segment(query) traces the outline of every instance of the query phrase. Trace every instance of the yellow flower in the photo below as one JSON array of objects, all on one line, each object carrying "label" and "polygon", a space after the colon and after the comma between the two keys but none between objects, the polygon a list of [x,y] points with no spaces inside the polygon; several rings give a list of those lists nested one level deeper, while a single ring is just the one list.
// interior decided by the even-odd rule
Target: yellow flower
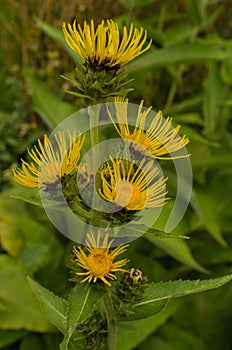
[{"label": "yellow flower", "polygon": [[134,129],[131,131],[129,126],[127,114],[128,115],[127,107],[128,109],[128,99],[115,98],[115,104],[116,116],[117,120],[116,123],[109,109],[108,110],[109,117],[113,123],[116,130],[123,139],[131,140],[134,144],[134,148],[139,151],[148,155],[150,154],[157,159],[175,159],[187,156],[176,156],[166,157],[167,154],[178,151],[185,147],[185,145],[189,143],[189,139],[186,135],[182,136],[177,135],[181,127],[180,124],[174,128],[172,126],[172,118],[163,119],[161,110],[156,114],[148,128],[144,131],[147,116],[151,110],[152,107],[143,110],[143,101],[141,101],[137,114],[137,120]]},{"label": "yellow flower", "polygon": [[111,67],[120,67],[126,64],[133,59],[149,49],[151,45],[151,40],[145,48],[143,48],[147,38],[147,35],[143,28],[138,29],[133,27],[132,23],[128,32],[126,27],[123,28],[123,34],[121,39],[120,37],[118,25],[111,20],[106,20],[106,25],[104,20],[98,25],[96,31],[94,27],[94,22],[92,19],[90,25],[88,25],[85,20],[83,29],[74,21],[73,25],[69,24],[63,23],[63,30],[67,43],[72,49],[74,51],[87,62],[91,65]]},{"label": "yellow flower", "polygon": [[78,275],[83,276],[87,276],[80,282],[91,282],[95,283],[99,279],[109,286],[111,285],[107,278],[112,280],[116,279],[115,272],[120,271],[126,271],[120,267],[125,265],[128,261],[127,259],[123,259],[118,261],[114,261],[117,256],[126,251],[127,245],[123,246],[119,246],[116,248],[111,250],[110,248],[113,241],[112,239],[109,243],[109,237],[107,233],[105,236],[102,244],[100,244],[100,231],[98,231],[97,239],[94,238],[93,234],[87,234],[88,241],[87,242],[87,247],[88,253],[86,254],[80,245],[78,248],[74,247],[73,250],[75,256],[75,260],[80,267],[87,272],[74,272]]},{"label": "yellow flower", "polygon": [[[55,140],[57,144],[57,151],[53,146],[46,134],[42,143],[38,138],[38,147],[36,146],[30,150],[28,150],[28,153],[33,162],[29,163],[25,162],[22,158],[22,169],[17,168],[13,170],[14,180],[19,183],[27,187],[37,188],[38,187],[46,187],[47,185],[54,184],[64,176],[69,175],[73,170],[77,169],[77,164],[80,157],[80,152],[85,139],[85,135],[77,138],[75,130],[72,134],[69,131],[68,140],[67,142],[65,135],[62,131],[59,131],[57,135],[55,135]],[[41,165],[41,171],[39,168]]]},{"label": "yellow flower", "polygon": [[111,163],[107,165],[107,167],[100,170],[102,188],[98,191],[104,199],[108,201],[116,204],[128,210],[141,210],[144,208],[150,208],[159,207],[164,205],[166,192],[165,191],[165,183],[167,179],[161,177],[156,180],[154,180],[157,176],[159,172],[158,168],[153,168],[153,161],[150,161],[145,164],[145,157],[140,163],[135,171],[135,161],[128,163],[119,158],[114,159],[110,157]]}]

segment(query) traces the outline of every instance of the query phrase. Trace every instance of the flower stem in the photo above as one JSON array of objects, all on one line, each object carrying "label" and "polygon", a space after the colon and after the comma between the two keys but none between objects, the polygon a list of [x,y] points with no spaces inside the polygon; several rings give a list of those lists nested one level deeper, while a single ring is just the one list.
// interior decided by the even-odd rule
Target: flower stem
[{"label": "flower stem", "polygon": [[90,124],[90,131],[91,147],[93,151],[93,167],[100,165],[99,162],[99,150],[97,146],[99,139],[98,127],[99,123],[99,117],[100,109],[97,105],[95,106],[90,106],[88,112],[90,120],[89,122]]},{"label": "flower stem", "polygon": [[[97,106],[90,106],[89,110],[88,111],[89,116],[90,132],[91,145],[92,155],[92,164],[93,172],[95,175],[98,168],[101,164],[100,163],[100,156],[98,144],[99,138],[99,123],[100,105],[95,105]],[[92,203],[93,207],[94,207],[96,195],[95,190],[93,193]]]},{"label": "flower stem", "polygon": [[111,297],[107,292],[104,297],[104,301],[107,319],[108,327],[107,349],[108,350],[116,350],[117,330],[117,326],[115,312],[113,304]]}]

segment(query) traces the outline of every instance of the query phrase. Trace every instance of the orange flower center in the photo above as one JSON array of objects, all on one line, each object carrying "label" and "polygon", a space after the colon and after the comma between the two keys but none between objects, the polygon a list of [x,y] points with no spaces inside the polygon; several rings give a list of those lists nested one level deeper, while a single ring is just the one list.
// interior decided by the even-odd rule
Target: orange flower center
[{"label": "orange flower center", "polygon": [[92,275],[97,276],[99,277],[108,275],[111,269],[112,265],[112,259],[110,258],[108,253],[106,249],[96,248],[94,248],[94,249],[87,258],[88,269]]},{"label": "orange flower center", "polygon": [[126,181],[121,181],[116,184],[115,192],[116,190],[116,197],[114,201],[119,205],[122,207],[124,207],[128,210],[139,210],[143,208],[145,204],[146,198],[146,191],[141,192],[139,188],[136,184],[132,184]]}]

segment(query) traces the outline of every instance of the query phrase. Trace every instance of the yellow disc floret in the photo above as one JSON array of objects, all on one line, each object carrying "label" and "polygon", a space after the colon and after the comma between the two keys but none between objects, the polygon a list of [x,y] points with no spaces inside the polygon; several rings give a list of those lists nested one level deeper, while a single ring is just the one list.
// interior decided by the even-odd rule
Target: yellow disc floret
[{"label": "yellow disc floret", "polygon": [[86,253],[80,245],[77,249],[75,246],[73,250],[74,258],[77,263],[85,272],[76,272],[76,274],[82,276],[87,276],[80,282],[91,282],[96,283],[98,279],[99,279],[109,286],[111,285],[108,279],[116,279],[115,272],[120,271],[126,271],[121,267],[126,264],[128,260],[124,259],[115,262],[115,258],[126,250],[127,245],[125,246],[119,246],[114,249],[110,249],[111,245],[113,241],[109,242],[108,238],[110,237],[106,233],[102,244],[100,244],[100,231],[98,231],[97,239],[94,238],[93,234],[87,234],[88,239],[87,242],[87,249],[88,253]]},{"label": "yellow disc floret", "polygon": [[99,192],[104,199],[108,201],[116,204],[127,210],[141,210],[145,208],[160,207],[164,205],[166,192],[165,179],[159,176],[159,169],[155,167],[153,161],[149,161],[145,158],[136,166],[134,160],[129,163],[120,158],[114,158],[110,157],[110,162],[107,163],[107,166],[100,170],[101,180],[101,188],[99,188]]}]

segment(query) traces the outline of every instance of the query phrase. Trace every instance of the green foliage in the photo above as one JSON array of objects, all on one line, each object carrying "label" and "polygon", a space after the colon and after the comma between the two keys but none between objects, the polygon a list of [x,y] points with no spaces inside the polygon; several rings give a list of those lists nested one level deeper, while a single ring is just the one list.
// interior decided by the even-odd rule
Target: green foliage
[{"label": "green foliage", "polygon": [[7,331],[1,330],[0,333],[0,349],[4,348],[6,346],[11,344],[20,339],[25,337],[28,334],[27,331]]},{"label": "green foliage", "polygon": [[[73,348],[77,334],[77,326],[84,324],[88,317],[90,317],[96,307],[97,302],[103,297],[103,291],[94,287],[88,287],[78,284],[73,288],[67,300],[62,299],[54,294],[31,279],[28,278],[28,282],[34,291],[41,305],[42,309],[51,323],[55,325],[64,335],[64,339],[60,345],[60,350],[67,350]],[[227,283],[232,279],[232,275],[227,275],[219,278],[200,281],[200,280],[173,281],[168,282],[152,283],[148,286],[140,300],[133,304],[131,310],[131,315],[127,315],[119,324],[119,334],[125,332],[129,326],[131,320],[133,329],[142,324],[134,321],[136,321],[148,318],[150,325],[151,321],[151,316],[158,314],[167,304],[170,299],[201,292],[220,287]],[[159,325],[175,310],[175,303],[174,308],[172,307],[163,315],[159,321],[154,318],[155,323],[144,333],[147,335]],[[130,349],[131,341],[124,341],[125,346]],[[141,341],[145,335],[143,333],[142,336],[137,337],[137,341]],[[123,340],[119,336],[119,342]],[[147,324],[145,320],[144,325]]]},{"label": "green foliage", "polygon": [[26,150],[25,145],[25,140],[30,143],[30,140],[34,140],[35,135],[35,131],[28,124],[28,130],[24,131],[27,121],[25,117],[20,116],[15,113],[1,112],[0,110],[0,164],[0,189],[1,191],[9,187],[9,182],[11,175],[10,168],[18,163],[18,158],[24,154]]},{"label": "green foliage", "polygon": [[[77,336],[77,326],[83,324],[92,313],[98,301],[103,295],[103,290],[99,290],[93,287],[86,288],[85,286],[78,284],[72,289],[67,300],[60,298],[28,277],[29,284],[34,291],[41,305],[42,309],[49,320],[53,324],[64,334],[64,339],[60,345],[60,349],[63,350],[73,349],[75,341],[75,337]],[[74,339],[71,339],[74,333]]]},{"label": "green foliage", "polygon": [[68,345],[73,333],[77,326],[81,324],[92,314],[93,310],[96,305],[97,301],[103,296],[103,289],[102,291],[90,286],[87,289],[84,285],[77,284],[72,290],[69,296],[68,302],[67,325],[65,332],[65,336],[63,341],[61,344],[61,350],[64,350],[68,349]]},{"label": "green foliage", "polygon": [[213,61],[224,60],[229,58],[231,54],[229,50],[223,51],[220,49],[216,49],[210,45],[207,45],[199,43],[185,43],[166,47],[162,49],[156,50],[151,50],[143,55],[142,57],[137,59],[136,61],[129,64],[128,70],[131,74],[139,70],[164,67],[165,65],[184,64],[190,64],[206,62]]},{"label": "green foliage", "polygon": [[162,312],[153,316],[147,318],[134,321],[124,321],[119,322],[118,329],[117,350],[128,350],[133,349],[140,343],[145,340],[148,336],[154,332],[172,316],[176,312],[177,308],[177,303],[170,303]]},{"label": "green foliage", "polygon": [[[169,238],[163,232],[169,207],[165,208],[149,235],[131,242],[128,252],[129,265],[139,267],[148,276],[149,286],[144,296],[134,307],[134,313],[127,319],[118,322],[118,350],[138,349],[181,350],[220,350],[229,349],[232,341],[231,336],[231,283],[207,294],[202,291],[220,286],[231,277],[214,278],[231,273],[232,252],[231,187],[231,152],[232,148],[231,121],[232,104],[231,77],[231,27],[228,22],[232,15],[231,7],[228,1],[206,0],[163,1],[159,0],[105,1],[104,9],[91,0],[80,9],[73,1],[62,6],[59,2],[51,1],[44,7],[37,1],[22,4],[13,0],[2,3],[0,16],[2,45],[0,53],[1,101],[0,121],[1,187],[5,192],[0,197],[0,320],[0,348],[8,350],[55,350],[62,342],[62,349],[85,349],[84,336],[77,331],[79,320],[83,325],[96,303],[101,310],[101,290],[86,290],[82,285],[70,290],[72,284],[67,282],[69,276],[65,264],[65,254],[69,255],[69,242],[54,230],[40,207],[41,203],[37,190],[14,186],[8,191],[11,168],[16,166],[37,137],[51,129],[82,105],[81,98],[63,93],[71,88],[69,81],[61,79],[60,74],[68,75],[72,81],[75,77],[74,70],[78,57],[67,47],[60,29],[63,21],[71,21],[76,15],[79,22],[91,17],[93,7],[96,18],[116,18],[120,27],[133,21],[136,27],[143,26],[153,40],[152,49],[127,65],[127,70],[134,83],[134,91],[129,99],[137,104],[143,97],[146,106],[153,105],[155,110],[162,109],[165,117],[169,115],[174,117],[174,124],[182,124],[181,134],[187,133],[191,141],[187,147],[190,153],[194,179],[190,205],[183,219],[171,234],[172,238],[186,236],[191,239]],[[175,197],[175,171],[171,163],[162,164],[162,169],[170,181],[169,196]],[[28,274],[34,290],[34,295],[26,280]],[[79,304],[87,305],[80,314]],[[200,293],[182,298],[178,297],[190,293]],[[211,280],[204,280],[206,274],[210,274]],[[189,281],[201,278],[199,282]]]},{"label": "green foliage", "polygon": [[62,31],[61,30],[50,25],[45,22],[40,18],[36,17],[35,19],[37,24],[40,26],[43,31],[55,41],[58,43],[69,53],[73,60],[80,63],[82,62],[82,59],[76,54],[73,51],[67,44]]},{"label": "green foliage", "polygon": [[62,101],[54,94],[47,89],[44,84],[36,79],[30,71],[25,72],[25,76],[32,89],[33,102],[35,110],[37,111],[40,116],[44,121],[51,129],[55,127],[63,120],[71,114],[76,112],[76,108],[70,104],[66,102]]},{"label": "green foliage", "polygon": [[194,258],[186,242],[180,239],[161,238],[157,238],[155,237],[153,238],[149,238],[150,241],[163,250],[169,255],[173,257],[177,260],[189,267],[204,273],[207,273],[207,270],[200,265]]},{"label": "green foliage", "polygon": [[175,281],[155,283],[150,284],[146,291],[144,296],[141,301],[138,302],[133,305],[132,309],[135,313],[133,315],[128,317],[128,318],[133,320],[146,318],[160,312],[166,305],[167,301],[173,298],[201,292],[212,289],[217,288],[228,282],[232,279],[231,275],[219,278],[199,281],[201,280],[189,281],[191,280],[181,281]]},{"label": "green foliage", "polygon": [[51,292],[34,281],[32,279],[28,278],[28,282],[31,287],[34,291],[40,303],[45,314],[51,323],[55,325],[62,333],[65,333],[66,326],[67,320],[67,311],[68,307],[67,302],[63,299],[55,295]]},{"label": "green foliage", "polygon": [[[42,332],[52,331],[52,327],[40,310],[37,302],[31,290],[26,281],[27,271],[20,262],[15,263],[14,259],[4,255],[1,255],[0,260],[0,270],[1,284],[0,293],[1,307],[0,311],[1,321],[1,329],[6,330],[15,330],[26,329],[26,330]],[[14,291],[18,291],[15,295]]]}]

